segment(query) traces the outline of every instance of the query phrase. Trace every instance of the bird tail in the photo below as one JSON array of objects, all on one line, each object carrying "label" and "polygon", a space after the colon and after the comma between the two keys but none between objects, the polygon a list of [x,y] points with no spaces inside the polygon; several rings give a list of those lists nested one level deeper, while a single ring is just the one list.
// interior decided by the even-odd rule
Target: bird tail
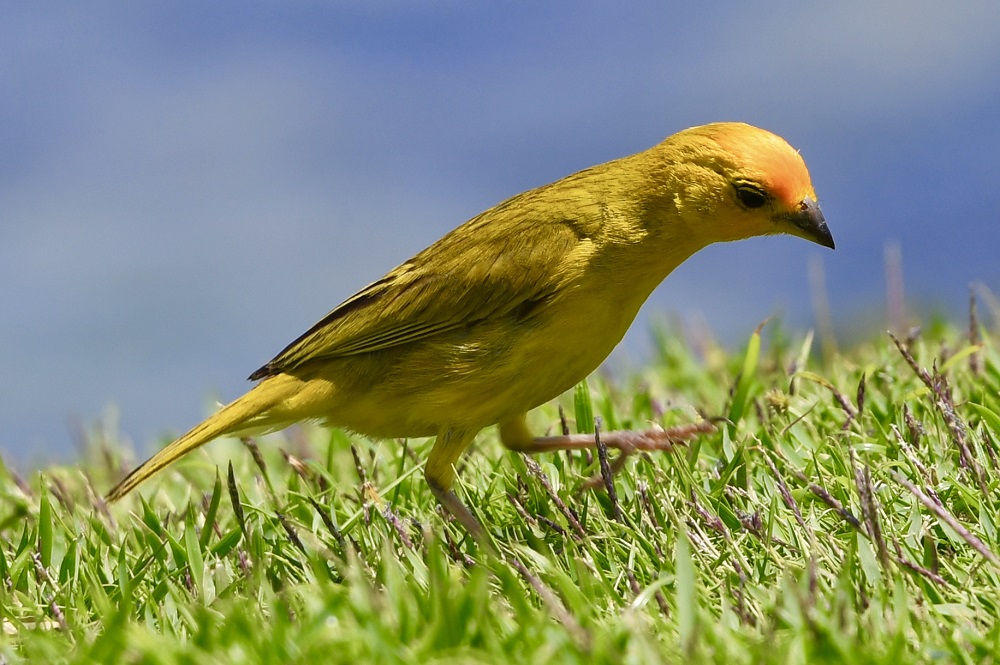
[{"label": "bird tail", "polygon": [[143,482],[189,452],[221,436],[258,429],[275,430],[288,423],[276,423],[267,417],[269,410],[295,394],[301,387],[301,381],[288,375],[278,374],[265,380],[239,398],[227,405],[158,452],[128,475],[107,494],[107,501],[112,502],[119,500]]}]

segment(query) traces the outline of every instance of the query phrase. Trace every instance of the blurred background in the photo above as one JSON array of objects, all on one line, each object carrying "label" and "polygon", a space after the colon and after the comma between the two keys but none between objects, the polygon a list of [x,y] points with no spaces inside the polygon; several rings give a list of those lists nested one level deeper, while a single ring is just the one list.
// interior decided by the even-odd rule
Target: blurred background
[{"label": "blurred background", "polygon": [[511,195],[600,162],[645,149],[678,129],[715,120],[743,120],[780,133],[804,155],[838,246],[836,253],[787,237],[710,248],[677,270],[653,296],[612,362],[639,363],[650,344],[651,319],[671,314],[706,324],[723,343],[741,345],[760,320],[775,314],[800,333],[816,324],[809,293],[809,267],[825,276],[833,325],[842,337],[886,328],[886,247],[900,256],[910,310],[965,316],[970,282],[1000,288],[1000,2],[872,0],[831,3],[760,3],[408,2],[2,3],[0,17],[0,454],[18,467],[75,456],[73,424],[111,421],[140,451],[195,424],[218,400],[229,401],[250,386],[243,379],[340,301],[476,213]]}]

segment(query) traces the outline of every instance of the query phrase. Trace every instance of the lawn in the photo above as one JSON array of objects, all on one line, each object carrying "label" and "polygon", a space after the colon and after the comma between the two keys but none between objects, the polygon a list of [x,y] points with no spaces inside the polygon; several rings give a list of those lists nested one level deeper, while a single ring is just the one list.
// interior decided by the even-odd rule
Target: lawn
[{"label": "lawn", "polygon": [[429,440],[378,441],[308,425],[255,441],[220,440],[198,451],[114,506],[100,497],[138,459],[96,428],[78,465],[40,469],[22,479],[0,467],[0,662],[246,663],[606,663],[996,662],[1000,653],[1000,496],[1000,355],[994,334],[974,320],[972,326],[937,322],[897,337],[881,334],[820,360],[812,335],[791,333],[770,322],[734,353],[667,327],[658,334],[656,355],[641,373],[614,382],[598,377],[531,415],[536,432],[680,425],[712,418],[717,430],[671,453],[633,455],[614,478],[600,471],[617,452],[588,451],[527,458],[502,448],[493,429],[484,431],[461,465],[458,493],[486,527],[498,554],[479,546],[439,510],[421,474]]}]

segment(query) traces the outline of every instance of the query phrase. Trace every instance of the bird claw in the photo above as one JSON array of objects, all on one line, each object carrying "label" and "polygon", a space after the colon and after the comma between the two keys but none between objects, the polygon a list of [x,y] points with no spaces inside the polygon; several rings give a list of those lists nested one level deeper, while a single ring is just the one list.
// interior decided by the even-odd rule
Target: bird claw
[{"label": "bird claw", "polygon": [[665,428],[657,426],[653,429],[642,431],[631,431],[627,430],[610,432],[600,435],[600,441],[604,446],[621,450],[620,454],[609,466],[609,478],[605,478],[603,473],[595,474],[585,481],[580,488],[587,490],[605,486],[609,479],[621,471],[629,457],[636,452],[665,452],[673,450],[677,446],[683,446],[696,436],[714,431],[715,427],[710,421],[702,421],[695,423]]}]

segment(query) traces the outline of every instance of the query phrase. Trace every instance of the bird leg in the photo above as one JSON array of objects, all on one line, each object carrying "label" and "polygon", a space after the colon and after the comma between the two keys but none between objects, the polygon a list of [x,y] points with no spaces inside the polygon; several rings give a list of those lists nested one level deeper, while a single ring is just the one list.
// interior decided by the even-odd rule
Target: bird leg
[{"label": "bird leg", "polygon": [[471,442],[475,434],[456,430],[448,430],[438,436],[435,441],[425,467],[425,478],[432,492],[442,507],[456,519],[476,541],[491,548],[485,531],[477,519],[452,490],[456,475],[454,465]]},{"label": "bird leg", "polygon": [[[485,530],[469,509],[452,490],[456,475],[454,466],[476,434],[460,430],[448,430],[437,436],[425,467],[425,479],[441,506],[457,520],[478,543],[488,549],[494,550]],[[701,434],[712,432],[715,428],[708,420],[687,425],[638,431],[621,430],[601,433],[600,440],[606,447],[619,449],[622,453],[611,465],[612,474],[617,473],[631,454],[637,451],[669,451]],[[535,437],[529,432],[523,415],[500,424],[500,439],[508,449],[528,454],[592,448],[596,446],[595,434],[577,434]],[[586,483],[586,487],[599,485],[601,480],[599,476]]]},{"label": "bird leg", "polygon": [[[623,430],[600,433],[600,441],[609,448],[619,449],[622,453],[612,464],[612,473],[617,473],[631,454],[638,451],[669,451],[678,445],[682,445],[699,435],[714,432],[715,426],[707,420],[668,428],[659,428],[642,431]],[[502,423],[499,428],[501,441],[508,449],[530,454],[563,450],[577,450],[595,447],[597,443],[596,434],[572,434],[534,437],[526,426],[525,415]],[[587,487],[600,485],[600,478],[588,480]]]}]

